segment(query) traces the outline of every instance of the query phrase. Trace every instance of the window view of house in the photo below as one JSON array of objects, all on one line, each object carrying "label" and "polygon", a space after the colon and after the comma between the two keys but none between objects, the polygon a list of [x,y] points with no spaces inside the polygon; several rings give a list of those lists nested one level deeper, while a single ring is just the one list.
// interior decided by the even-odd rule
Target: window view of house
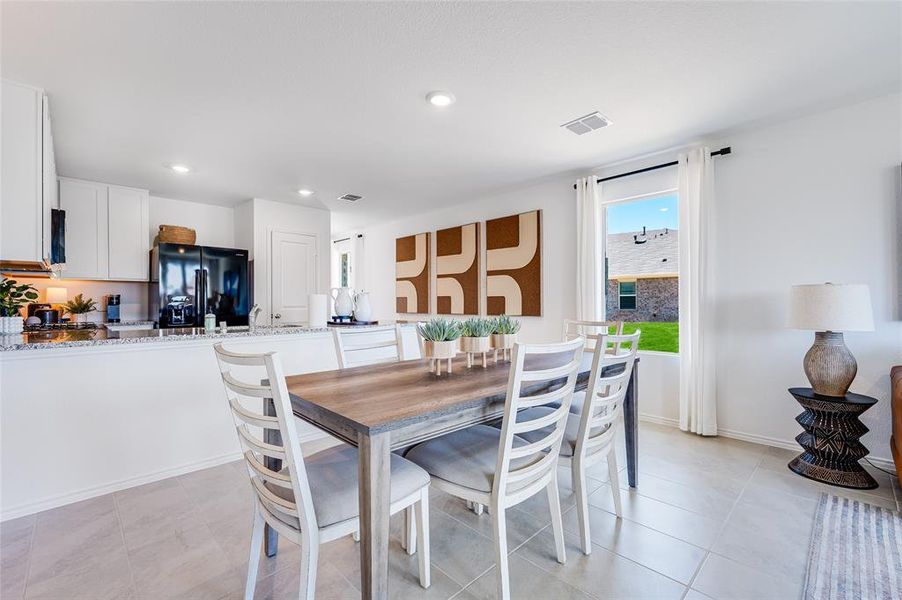
[{"label": "window view of house", "polygon": [[675,194],[642,200],[609,204],[607,208],[606,274],[607,278],[606,311],[607,319],[624,321],[626,333],[642,329],[640,349],[670,352],[678,352],[679,290],[678,250],[679,242],[677,198]]}]

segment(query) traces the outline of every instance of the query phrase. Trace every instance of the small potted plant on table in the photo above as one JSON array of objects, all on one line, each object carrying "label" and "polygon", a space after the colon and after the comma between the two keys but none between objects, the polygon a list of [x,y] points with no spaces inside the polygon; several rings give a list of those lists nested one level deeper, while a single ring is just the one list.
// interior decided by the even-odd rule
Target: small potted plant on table
[{"label": "small potted plant on table", "polygon": [[34,287],[28,284],[20,284],[12,279],[4,278],[0,285],[0,333],[21,333],[23,329],[23,319],[20,313],[22,307],[38,298],[38,294]]},{"label": "small potted plant on table", "polygon": [[447,372],[451,373],[452,361],[457,352],[458,340],[461,334],[461,327],[459,322],[453,320],[441,318],[436,318],[417,325],[419,332],[424,341],[424,357],[430,361],[430,371],[441,375],[441,360],[447,360]]},{"label": "small potted plant on table", "polygon": [[84,299],[83,294],[80,293],[67,303],[63,305],[63,307],[67,313],[71,314],[75,323],[80,324],[86,322],[79,317],[97,309],[96,303],[92,298]]},{"label": "small potted plant on table", "polygon": [[502,360],[511,360],[511,350],[516,342],[521,325],[520,321],[511,319],[508,315],[502,315],[493,321],[494,326],[491,338],[492,346],[494,350],[494,358],[497,363],[498,358],[497,353],[498,349],[502,351]]},{"label": "small potted plant on table", "polygon": [[492,349],[490,337],[494,330],[495,326],[493,320],[481,318],[471,318],[461,322],[461,328],[460,347],[461,351],[466,353],[468,367],[473,367],[473,359],[476,354],[482,353],[482,367],[486,367],[486,357],[488,352]]}]

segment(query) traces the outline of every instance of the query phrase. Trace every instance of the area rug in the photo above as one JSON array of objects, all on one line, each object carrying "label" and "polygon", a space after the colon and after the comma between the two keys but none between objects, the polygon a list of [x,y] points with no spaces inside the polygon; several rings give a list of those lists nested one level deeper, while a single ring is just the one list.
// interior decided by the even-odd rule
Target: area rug
[{"label": "area rug", "polygon": [[902,598],[902,513],[832,495],[822,494],[817,509],[811,539],[803,598],[807,600],[846,599],[890,600]]}]

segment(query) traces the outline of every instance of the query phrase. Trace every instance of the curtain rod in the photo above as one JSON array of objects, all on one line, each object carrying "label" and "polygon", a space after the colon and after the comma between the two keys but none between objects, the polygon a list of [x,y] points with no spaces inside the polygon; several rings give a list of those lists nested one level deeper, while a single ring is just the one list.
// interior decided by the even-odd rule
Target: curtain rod
[{"label": "curtain rod", "polygon": [[[678,160],[651,166],[620,174],[610,176],[598,179],[597,183],[613,180],[664,168],[678,165]],[[731,154],[731,147],[728,146],[716,151],[710,153],[711,156],[722,156]],[[573,184],[573,189],[577,189],[577,185]]]}]

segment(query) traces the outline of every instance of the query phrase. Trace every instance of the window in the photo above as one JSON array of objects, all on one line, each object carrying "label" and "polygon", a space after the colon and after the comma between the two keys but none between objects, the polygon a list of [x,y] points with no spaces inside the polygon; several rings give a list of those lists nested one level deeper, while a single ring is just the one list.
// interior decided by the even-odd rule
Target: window
[{"label": "window", "polygon": [[340,280],[339,287],[345,287],[349,286],[349,272],[350,254],[346,252],[341,254],[340,255]]},{"label": "window", "polygon": [[621,281],[619,284],[619,308],[622,310],[635,310],[637,306],[636,283],[635,281]]},{"label": "window", "polygon": [[[605,266],[606,270],[606,315],[608,320],[625,321],[624,332],[629,334],[641,328],[640,351],[678,352],[679,317],[678,203],[676,193],[671,193],[605,202],[606,242]],[[641,279],[641,303],[638,283]]]}]

